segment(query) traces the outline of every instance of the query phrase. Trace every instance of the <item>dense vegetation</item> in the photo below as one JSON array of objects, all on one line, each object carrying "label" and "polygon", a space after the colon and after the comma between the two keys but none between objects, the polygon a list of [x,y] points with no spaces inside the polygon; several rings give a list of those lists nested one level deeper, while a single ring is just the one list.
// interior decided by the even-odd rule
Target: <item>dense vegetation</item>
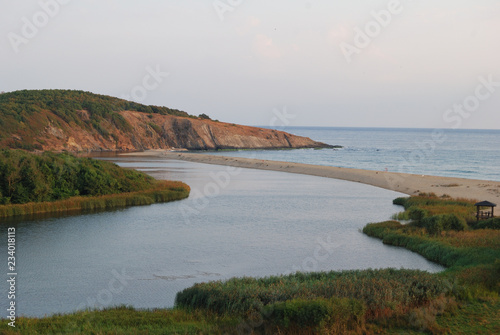
[{"label": "dense vegetation", "polygon": [[366,322],[383,322],[390,318],[396,319],[404,318],[407,313],[438,298],[445,299],[453,293],[454,285],[446,279],[423,271],[386,269],[384,270],[363,270],[307,274],[299,273],[287,276],[281,276],[258,279],[247,278],[198,284],[179,293],[176,298],[177,307],[192,309],[206,309],[220,315],[233,315],[250,318],[254,315],[262,315],[267,323],[278,326],[301,328],[306,327],[334,328],[340,330],[361,331],[366,329]]},{"label": "dense vegetation", "polygon": [[[320,273],[296,274],[256,279],[245,278],[197,284],[177,294],[175,309],[167,310],[138,311],[123,307],[101,311],[91,311],[39,319],[19,319],[18,328],[9,332],[7,326],[1,325],[6,334],[27,332],[35,334],[65,333],[176,334],[361,334],[417,334],[423,332],[435,334],[500,334],[500,298],[500,232],[497,219],[477,222],[473,217],[474,208],[471,201],[438,198],[432,194],[408,198],[398,198],[394,202],[405,207],[405,211],[396,216],[411,220],[406,225],[394,220],[366,225],[365,234],[383,239],[384,243],[405,247],[448,267],[443,273],[434,274],[413,270],[366,270]],[[430,222],[439,222],[437,231]]]},{"label": "dense vegetation", "polygon": [[131,205],[138,205],[175,200],[185,198],[189,192],[187,185],[171,182],[159,182],[147,175],[138,171],[121,168],[113,163],[86,158],[80,158],[67,154],[46,152],[42,154],[34,154],[19,150],[0,150],[0,217],[58,211],[65,211],[83,209],[106,209]]},{"label": "dense vegetation", "polygon": [[44,334],[60,334],[139,335],[192,334],[223,334],[222,330],[227,327],[228,329],[235,324],[235,320],[205,313],[200,311],[166,310],[137,311],[130,307],[123,306],[99,311],[83,311],[68,315],[55,315],[40,319],[21,317],[17,319],[15,328],[9,327],[3,319],[0,325],[0,334],[4,335],[17,334],[27,334],[31,335]]},{"label": "dense vegetation", "polygon": [[[133,127],[117,112],[127,110],[153,114],[170,115],[194,118],[196,117],[180,110],[157,106],[148,106],[114,97],[95,94],[89,92],[70,90],[24,90],[0,94],[0,136],[0,147],[20,148],[28,150],[41,149],[40,143],[35,143],[33,137],[40,133],[47,124],[47,119],[56,126],[61,128],[60,119],[68,124],[73,124],[88,130],[95,130],[103,136],[112,136],[103,125],[104,121],[112,124],[120,131],[129,132]],[[199,118],[209,118],[205,114]],[[23,136],[21,140],[15,136]],[[82,114],[83,110],[87,113]]]}]

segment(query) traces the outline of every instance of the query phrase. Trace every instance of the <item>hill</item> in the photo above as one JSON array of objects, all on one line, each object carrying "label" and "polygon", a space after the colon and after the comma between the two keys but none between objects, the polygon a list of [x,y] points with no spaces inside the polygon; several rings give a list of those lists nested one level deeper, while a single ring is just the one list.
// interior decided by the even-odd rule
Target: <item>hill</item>
[{"label": "hill", "polygon": [[156,106],[148,106],[108,96],[94,94],[89,92],[66,90],[25,90],[0,94],[0,126],[3,131],[0,134],[0,148],[18,148],[27,150],[84,151],[133,151],[149,149],[176,149],[200,150],[245,149],[321,148],[332,146],[302,137],[275,130],[235,125],[211,120],[204,114],[197,117],[179,110]]}]

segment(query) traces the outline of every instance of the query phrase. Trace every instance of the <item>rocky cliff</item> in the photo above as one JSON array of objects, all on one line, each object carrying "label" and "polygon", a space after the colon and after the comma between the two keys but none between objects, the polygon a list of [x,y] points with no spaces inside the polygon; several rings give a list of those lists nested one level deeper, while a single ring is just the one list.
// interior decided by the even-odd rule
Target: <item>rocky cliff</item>
[{"label": "rocky cliff", "polygon": [[150,149],[177,149],[200,150],[240,149],[323,148],[332,146],[302,137],[275,130],[230,124],[192,116],[183,112],[162,107],[140,105],[119,99],[78,91],[45,91],[20,91],[0,95],[0,126],[3,131],[0,137],[0,147],[21,148],[30,150],[83,151],[132,151]]}]

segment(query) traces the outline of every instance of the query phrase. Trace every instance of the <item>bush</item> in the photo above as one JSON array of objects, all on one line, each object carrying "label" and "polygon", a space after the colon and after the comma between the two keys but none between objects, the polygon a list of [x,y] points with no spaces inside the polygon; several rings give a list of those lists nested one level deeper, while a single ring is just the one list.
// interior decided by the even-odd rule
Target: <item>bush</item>
[{"label": "bush", "polygon": [[408,216],[411,220],[415,221],[420,222],[428,215],[428,212],[420,208],[416,207],[410,207],[408,211]]},{"label": "bush", "polygon": [[500,230],[500,218],[490,218],[490,219],[482,221],[477,222],[473,227],[475,229],[491,229]]},{"label": "bush", "polygon": [[454,214],[445,214],[440,217],[442,225],[444,230],[448,230],[463,231],[467,229],[468,227],[466,222],[464,218],[460,218]]},{"label": "bush", "polygon": [[298,326],[304,328],[317,328],[335,325],[337,329],[346,329],[353,330],[363,325],[366,311],[366,306],[360,301],[355,299],[331,297],[331,299],[319,298],[310,300],[302,299],[294,299],[269,305],[264,308],[263,313],[272,324],[288,328],[294,326]]},{"label": "bush", "polygon": [[428,217],[423,219],[422,221],[422,225],[427,231],[430,235],[438,235],[443,231],[443,227],[440,216],[435,215],[437,216]]},{"label": "bush", "polygon": [[407,197],[400,197],[398,198],[397,198],[393,200],[393,204],[396,205],[402,206],[406,208],[406,204],[407,204],[409,198]]},{"label": "bush", "polygon": [[270,315],[270,319],[274,324],[288,328],[292,325],[295,325],[301,327],[315,327],[324,325],[331,317],[333,309],[330,303],[325,299],[303,300],[305,299],[296,299],[278,303],[267,306],[263,311],[264,315]]},{"label": "bush", "polygon": [[432,235],[437,235],[441,233],[441,231],[455,230],[456,231],[465,231],[468,227],[465,219],[459,217],[452,213],[450,214],[446,214],[436,215],[429,217],[423,219],[421,225],[422,227],[426,228],[427,232]]}]

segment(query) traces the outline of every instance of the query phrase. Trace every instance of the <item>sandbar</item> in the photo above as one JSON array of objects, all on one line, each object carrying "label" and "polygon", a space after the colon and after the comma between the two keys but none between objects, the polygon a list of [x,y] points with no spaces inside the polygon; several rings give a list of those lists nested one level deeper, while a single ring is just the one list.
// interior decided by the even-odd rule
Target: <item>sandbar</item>
[{"label": "sandbar", "polygon": [[169,159],[187,161],[208,164],[212,164],[254,169],[268,170],[324,177],[361,183],[410,195],[417,195],[421,193],[434,193],[438,196],[449,196],[453,198],[462,198],[480,201],[487,200],[496,204],[500,199],[500,182],[483,180],[411,174],[336,167],[287,162],[235,157],[231,157],[196,153],[175,152],[163,150],[148,150],[143,152],[129,153],[123,155],[163,157]]}]

